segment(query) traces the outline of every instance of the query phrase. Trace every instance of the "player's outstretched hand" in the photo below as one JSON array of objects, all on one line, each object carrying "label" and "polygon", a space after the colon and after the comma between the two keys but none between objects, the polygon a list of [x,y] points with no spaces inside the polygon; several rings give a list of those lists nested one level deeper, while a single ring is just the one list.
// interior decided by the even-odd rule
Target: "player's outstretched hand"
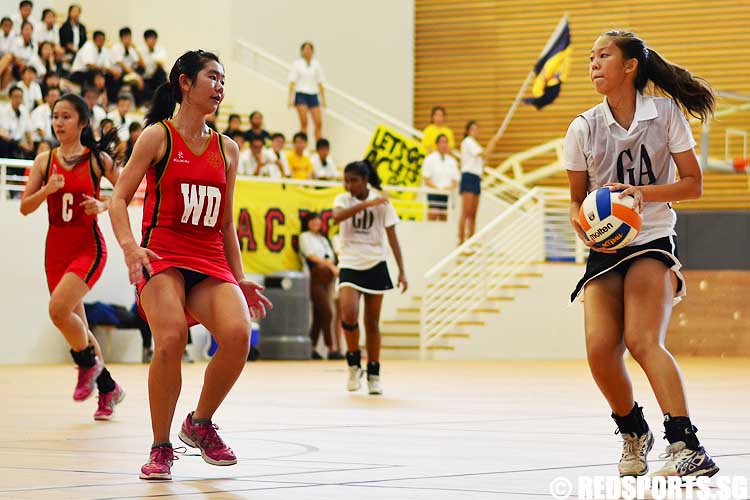
[{"label": "player's outstretched hand", "polygon": [[252,317],[255,318],[265,318],[267,310],[273,308],[272,302],[261,293],[265,287],[250,280],[242,280],[238,283],[244,295]]}]

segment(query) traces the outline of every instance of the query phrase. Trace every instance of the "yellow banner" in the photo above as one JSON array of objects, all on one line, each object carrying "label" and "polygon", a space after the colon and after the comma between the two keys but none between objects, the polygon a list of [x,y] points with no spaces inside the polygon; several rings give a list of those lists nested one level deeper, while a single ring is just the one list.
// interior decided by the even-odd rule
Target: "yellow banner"
[{"label": "yellow banner", "polygon": [[[425,151],[421,143],[411,138],[405,136],[383,125],[379,125],[375,130],[365,153],[365,157],[376,169],[383,184],[410,187],[420,187],[422,183],[421,167],[425,155]],[[394,206],[402,219],[422,220],[424,213],[424,203],[418,199],[415,193],[388,193]]]},{"label": "yellow banner", "polygon": [[322,232],[330,236],[339,229],[332,221],[332,209],[335,196],[343,192],[343,186],[319,189],[298,185],[258,182],[238,179],[234,195],[234,214],[245,272],[265,275],[280,270],[302,270],[302,264],[298,254],[298,237],[301,232],[301,222],[309,212],[321,213],[323,226]]}]

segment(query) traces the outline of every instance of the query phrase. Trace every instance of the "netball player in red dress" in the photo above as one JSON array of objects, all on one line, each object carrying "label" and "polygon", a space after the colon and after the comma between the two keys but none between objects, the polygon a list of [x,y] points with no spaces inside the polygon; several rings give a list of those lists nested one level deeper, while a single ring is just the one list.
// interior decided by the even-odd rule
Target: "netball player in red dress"
[{"label": "netball player in red dress", "polygon": [[78,367],[78,381],[73,397],[75,401],[83,401],[91,395],[96,384],[99,392],[98,408],[93,418],[107,421],[112,417],[114,408],[125,396],[125,392],[114,381],[104,366],[100,348],[88,326],[82,300],[99,278],[106,263],[106,245],[97,223],[97,215],[108,208],[99,198],[99,181],[103,174],[114,184],[119,175],[104,147],[115,135],[106,136],[99,143],[95,142],[89,120],[89,112],[85,101],[77,95],[66,94],[54,104],[52,122],[53,128],[60,142],[60,146],[36,156],[19,209],[24,216],[33,213],[46,199],[49,216],[49,225],[45,250],[45,268],[50,295],[49,314],[52,321],[70,344],[72,356]]},{"label": "netball player in red dress", "polygon": [[[153,332],[155,346],[149,374],[149,398],[154,439],[149,460],[140,470],[142,479],[170,479],[174,452],[170,439],[170,428],[181,387],[181,358],[186,342],[189,322],[199,321],[212,333],[220,346],[207,368],[201,394],[196,409],[188,414],[179,433],[179,438],[189,446],[199,448],[205,461],[213,465],[232,465],[236,463],[236,455],[220,438],[211,419],[242,371],[247,358],[251,328],[251,313],[262,317],[271,303],[261,295],[262,287],[245,279],[233,216],[233,194],[239,154],[238,146],[230,139],[211,130],[205,123],[205,116],[214,113],[224,97],[224,70],[215,54],[198,50],[186,52],[175,62],[167,82],[158,88],[146,119],[148,125],[136,143],[131,157],[119,181],[112,199],[111,216],[114,231],[124,254],[131,282],[138,286],[140,305]],[[144,176],[148,179],[144,205],[141,245],[137,243],[131,231],[127,206]],[[177,102],[181,105],[175,117],[171,119]]]}]

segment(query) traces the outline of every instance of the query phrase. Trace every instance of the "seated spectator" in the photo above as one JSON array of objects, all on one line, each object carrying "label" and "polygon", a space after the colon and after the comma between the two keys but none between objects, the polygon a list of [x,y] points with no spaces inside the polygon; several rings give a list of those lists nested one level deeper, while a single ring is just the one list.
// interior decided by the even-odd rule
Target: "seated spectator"
[{"label": "seated spectator", "polygon": [[250,142],[250,158],[249,167],[250,175],[271,177],[272,178],[280,178],[289,176],[289,172],[283,170],[283,167],[273,151],[265,148],[263,141],[260,136],[254,136]]},{"label": "seated spectator", "polygon": [[57,143],[52,127],[52,109],[55,103],[61,96],[60,89],[53,87],[47,90],[44,97],[45,103],[39,106],[32,111],[30,117],[32,128],[32,139],[35,144],[44,141],[48,141],[52,143]]},{"label": "seated spectator", "polygon": [[106,78],[103,72],[96,70],[93,73],[93,78],[92,85],[97,89],[99,93],[98,102],[99,105],[106,110],[109,109],[110,101],[108,97],[106,86]]},{"label": "seated spectator", "polygon": [[24,93],[23,99],[23,103],[27,110],[31,111],[43,103],[43,98],[41,89],[39,85],[36,81],[37,72],[34,66],[29,65],[23,70],[22,81],[18,82],[17,85]]},{"label": "seated spectator", "polygon": [[227,127],[224,131],[223,134],[229,137],[233,137],[234,133],[240,131],[241,125],[241,119],[240,115],[236,114],[230,114],[228,118],[228,122]]},{"label": "seated spectator", "polygon": [[322,222],[320,215],[316,213],[310,213],[303,223],[303,231],[300,235],[299,242],[299,252],[309,272],[310,280],[310,294],[312,306],[312,324],[310,332],[310,336],[312,343],[312,359],[322,359],[316,348],[321,330],[328,352],[328,359],[343,359],[342,354],[334,349],[331,331],[333,315],[333,284],[338,274],[338,269],[336,265],[336,258],[328,238],[321,233]]},{"label": "seated spectator", "polygon": [[31,64],[36,68],[39,78],[43,78],[50,73],[54,73],[58,75],[62,75],[63,70],[61,62],[56,58],[53,44],[48,41],[44,41],[39,44],[38,56],[32,60]]},{"label": "seated spectator", "polygon": [[61,95],[71,92],[69,88],[63,87],[63,83],[61,78],[59,74],[53,73],[46,73],[42,78],[42,82],[40,83],[40,87],[44,95],[49,88],[59,88],[61,92]]},{"label": "seated spectator", "polygon": [[64,53],[64,51],[60,43],[59,29],[56,25],[56,14],[52,9],[46,8],[42,12],[41,22],[37,24],[34,37],[36,42],[40,45],[44,42],[48,42],[52,44],[53,53],[60,61]]},{"label": "seated spectator", "polygon": [[[112,131],[116,129],[116,128],[112,120],[108,118],[104,118],[100,123],[99,132],[99,137],[105,136]],[[119,132],[118,134],[118,141],[119,139]]]},{"label": "seated spectator", "polygon": [[286,157],[291,173],[291,177],[295,179],[306,180],[311,179],[313,168],[310,158],[305,151],[308,143],[307,135],[303,132],[297,132],[293,137],[293,143],[294,149],[286,153]]},{"label": "seated spectator", "polygon": [[118,130],[118,136],[121,141],[125,142],[130,138],[129,127],[133,120],[130,114],[132,103],[132,96],[128,94],[121,94],[117,100],[117,105],[116,109],[112,110],[107,116],[113,123]]},{"label": "seated spectator", "polygon": [[251,171],[250,163],[251,153],[249,149],[245,147],[246,143],[243,132],[241,130],[237,130],[232,133],[230,137],[237,143],[239,150],[238,174],[243,175],[250,175],[246,173]]},{"label": "seated spectator", "polygon": [[313,167],[313,178],[320,180],[334,180],[338,178],[338,171],[332,158],[330,155],[330,144],[328,140],[324,138],[316,140],[316,152],[311,156],[311,160]]},{"label": "seated spectator", "polygon": [[0,87],[5,88],[12,79],[13,59],[14,61],[13,51],[15,46],[14,41],[16,37],[13,31],[13,23],[9,17],[3,17],[0,23]]},{"label": "seated spectator", "polygon": [[[437,138],[437,150],[425,157],[422,166],[422,174],[426,186],[437,189],[446,190],[454,190],[458,184],[460,177],[457,161],[450,154],[448,138],[441,133]],[[448,195],[438,194],[428,194],[428,220],[447,220]]]},{"label": "seated spectator", "polygon": [[275,156],[285,177],[289,177],[291,172],[283,149],[285,144],[285,136],[281,133],[278,132],[271,135],[271,146],[270,150]]},{"label": "seated spectator", "polygon": [[143,128],[141,123],[137,121],[133,121],[129,126],[128,130],[129,134],[129,138],[125,144],[125,149],[124,156],[122,164],[127,164],[132,154],[135,143],[142,132]]},{"label": "seated spectator", "polygon": [[167,63],[166,58],[166,52],[162,47],[157,44],[158,40],[158,35],[156,31],[152,29],[147,29],[144,33],[144,37],[145,47],[140,52],[144,62],[144,74],[143,72],[144,85],[143,98],[146,103],[151,100],[156,88],[167,80],[167,75],[165,69]]},{"label": "seated spectator", "polygon": [[[32,130],[29,113],[23,104],[23,92],[18,86],[12,86],[9,90],[10,102],[0,106],[0,157],[7,158],[29,159],[33,158],[34,149],[31,134]],[[14,173],[10,175],[22,175],[24,169],[20,169],[20,173],[14,168]]]},{"label": "seated spectator", "polygon": [[77,84],[93,83],[97,71],[105,76],[106,82],[107,94],[110,101],[116,100],[118,90],[121,85],[122,73],[119,68],[113,64],[109,50],[104,46],[106,39],[105,34],[101,31],[95,31],[92,40],[85,42],[76,55],[72,65],[70,79]]},{"label": "seated spectator", "polygon": [[19,35],[22,28],[23,23],[26,22],[33,23],[31,16],[33,7],[33,3],[28,0],[22,0],[19,5],[19,12],[13,14],[11,18],[16,31],[15,34]]},{"label": "seated spectator", "polygon": [[140,73],[143,73],[145,65],[140,53],[132,43],[132,33],[129,27],[125,27],[119,30],[120,42],[112,47],[111,51],[112,63],[119,67],[123,75],[122,82],[125,84],[130,85],[136,104],[140,104],[143,100],[144,80]]},{"label": "seated spectator", "polygon": [[261,112],[257,111],[253,111],[249,116],[251,127],[246,133],[246,141],[251,142],[253,137],[260,137],[263,141],[265,146],[270,140],[270,135],[263,127],[263,116]]},{"label": "seated spectator", "polygon": [[454,135],[451,129],[445,126],[445,109],[441,106],[436,106],[432,108],[430,125],[424,128],[422,142],[427,155],[435,150],[437,139],[439,135],[445,135],[448,141],[449,151],[455,150],[455,142]]},{"label": "seated spectator", "polygon": [[85,26],[80,23],[80,19],[81,9],[79,5],[75,4],[71,4],[68,9],[68,17],[59,30],[60,44],[65,52],[64,58],[67,64],[70,64],[79,50],[87,42],[87,32]]},{"label": "seated spectator", "polygon": [[38,57],[37,51],[38,51],[37,45],[33,39],[33,24],[27,21],[23,25],[21,29],[21,35],[14,40],[14,46],[13,50],[14,60],[14,66],[13,75],[15,79],[20,80],[22,77],[23,71],[32,61],[36,57]]},{"label": "seated spectator", "polygon": [[104,108],[98,104],[100,92],[97,88],[91,85],[85,85],[83,91],[82,96],[86,102],[89,108],[92,129],[96,132],[100,130],[101,122],[106,118],[107,114]]}]

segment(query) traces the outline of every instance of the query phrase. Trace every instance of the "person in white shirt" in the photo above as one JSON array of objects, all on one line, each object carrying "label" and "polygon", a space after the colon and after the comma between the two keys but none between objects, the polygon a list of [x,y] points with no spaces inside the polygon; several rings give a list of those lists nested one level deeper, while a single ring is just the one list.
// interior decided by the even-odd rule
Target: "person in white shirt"
[{"label": "person in white shirt", "polygon": [[132,105],[132,96],[129,94],[122,94],[118,97],[116,109],[112,110],[107,116],[118,130],[118,137],[120,141],[127,142],[130,136],[129,128],[131,123],[133,122],[132,116],[130,116],[130,112]]},{"label": "person in white shirt", "polygon": [[26,20],[21,27],[21,34],[15,38],[13,50],[14,60],[14,76],[20,80],[24,70],[35,57],[38,57],[38,48],[33,39],[34,25]]},{"label": "person in white shirt", "polygon": [[263,140],[259,137],[253,137],[250,142],[249,175],[260,176],[264,176],[274,178],[280,178],[287,177],[291,174],[288,170],[284,171],[282,166],[273,151],[264,147]]},{"label": "person in white shirt", "polygon": [[167,75],[165,69],[167,62],[166,50],[158,44],[158,33],[152,29],[147,29],[144,33],[144,38],[145,46],[140,52],[144,65],[143,80],[144,78],[144,87],[143,100],[150,101],[157,87],[167,80]]},{"label": "person in white shirt", "polygon": [[291,177],[291,170],[287,160],[286,155],[283,150],[285,143],[285,137],[281,132],[277,132],[270,135],[271,145],[268,149],[275,157],[275,162],[279,167],[284,177]]},{"label": "person in white shirt", "polygon": [[14,77],[12,73],[14,57],[13,53],[15,36],[12,20],[6,16],[0,22],[0,88],[6,88]]},{"label": "person in white shirt", "polygon": [[328,351],[328,359],[344,359],[343,355],[334,348],[331,328],[333,316],[332,286],[338,274],[335,255],[329,239],[322,233],[322,220],[320,214],[314,212],[309,214],[302,220],[303,230],[299,238],[299,252],[309,273],[310,283],[310,295],[312,306],[312,323],[310,333],[312,345],[312,359],[323,359],[316,349],[321,331]]},{"label": "person in white shirt", "polygon": [[461,144],[461,178],[459,190],[462,200],[462,208],[459,223],[459,245],[475,234],[476,218],[481,190],[481,181],[485,162],[493,150],[500,136],[496,133],[484,149],[479,143],[479,128],[475,120],[470,120],[465,126],[465,137]]},{"label": "person in white shirt", "polygon": [[[9,103],[0,106],[0,157],[11,158],[32,159],[34,150],[31,135],[31,124],[28,112],[23,104],[23,91],[15,85],[9,89]],[[23,169],[8,172],[12,175],[23,175]]]},{"label": "person in white shirt", "polygon": [[35,67],[30,65],[23,70],[22,80],[16,84],[24,92],[23,103],[27,110],[31,111],[43,102],[43,98],[41,88],[36,81],[37,72]]},{"label": "person in white shirt", "polygon": [[107,118],[107,114],[103,107],[101,107],[98,103],[100,96],[100,91],[94,85],[85,85],[82,94],[89,108],[91,124],[95,137],[98,138],[101,122]]},{"label": "person in white shirt", "polygon": [[120,43],[114,45],[110,50],[111,59],[113,64],[118,66],[123,74],[123,82],[130,85],[134,93],[134,97],[137,103],[141,102],[141,97],[144,87],[144,80],[140,73],[144,71],[145,65],[140,53],[132,43],[132,32],[130,28],[124,27],[119,30]]},{"label": "person in white shirt", "polygon": [[11,16],[16,35],[20,35],[21,30],[24,22],[32,22],[32,18],[33,2],[28,0],[24,0],[19,3],[19,11]]},{"label": "person in white shirt", "polygon": [[324,77],[322,69],[317,59],[313,59],[314,48],[312,43],[304,42],[301,46],[301,57],[293,62],[289,76],[289,91],[288,102],[289,108],[296,107],[300,122],[300,131],[307,133],[308,117],[308,111],[313,119],[316,140],[322,137],[322,120],[320,106],[326,107],[324,88]]},{"label": "person in white shirt", "polygon": [[72,65],[70,78],[73,82],[81,84],[86,83],[91,83],[95,72],[100,71],[105,75],[109,83],[110,78],[118,79],[121,75],[120,67],[113,66],[109,51],[104,45],[106,38],[105,34],[101,31],[95,31],[93,35],[93,39],[84,43],[77,53]]},{"label": "person in white shirt", "polygon": [[380,378],[380,340],[379,323],[383,294],[393,288],[386,262],[388,251],[386,244],[387,239],[399,269],[398,283],[404,293],[408,286],[402,256],[395,228],[399,218],[394,208],[380,191],[381,185],[377,173],[368,161],[357,161],[347,165],[344,170],[344,186],[347,192],[339,195],[334,200],[333,219],[339,225],[341,236],[341,251],[339,255],[339,279],[337,285],[339,291],[342,314],[341,323],[345,334],[347,346],[346,358],[349,369],[348,391],[357,391],[361,386],[361,354],[359,348],[359,298],[364,295],[365,309],[364,313],[368,362],[367,367],[368,390],[370,394],[383,394]]},{"label": "person in white shirt", "polygon": [[[426,186],[431,188],[452,191],[457,187],[460,176],[457,162],[450,154],[450,148],[447,136],[440,134],[437,139],[437,150],[425,157],[422,164],[422,175]],[[427,194],[428,206],[428,220],[438,220],[443,221],[447,220],[448,201],[449,197],[445,194]]]},{"label": "person in white shirt", "polygon": [[32,139],[35,144],[41,141],[47,141],[53,143],[57,141],[52,129],[52,108],[54,104],[61,96],[60,89],[55,87],[47,89],[45,97],[45,103],[35,108],[31,113],[30,117],[32,128]]},{"label": "person in white shirt", "polygon": [[229,134],[224,134],[229,136],[230,138],[236,142],[239,150],[239,154],[238,169],[237,168],[238,175],[250,175],[251,169],[250,163],[251,153],[248,147],[246,147],[246,142],[244,134],[241,130],[237,130]]},{"label": "person in white shirt", "polygon": [[40,45],[45,41],[52,43],[57,57],[60,58],[64,55],[64,50],[60,44],[59,29],[56,25],[56,13],[51,9],[47,8],[43,10],[41,21],[35,28],[34,35],[36,43]]},{"label": "person in white shirt", "polygon": [[[620,476],[644,474],[648,470],[647,455],[654,442],[654,437],[634,396],[633,389],[623,358],[626,348],[646,374],[665,420],[666,462],[651,476],[710,477],[720,470],[700,443],[688,412],[687,400],[678,364],[664,345],[674,300],[685,294],[685,287],[674,239],[675,214],[670,203],[699,198],[702,193],[702,172],[695,152],[692,131],[682,109],[703,121],[712,116],[716,98],[707,82],[666,61],[633,32],[610,31],[597,38],[590,52],[589,76],[596,91],[605,96],[604,101],[576,117],[568,128],[563,162],[570,184],[570,221],[577,234],[591,250],[584,275],[571,296],[571,302],[583,294],[586,345],[591,373],[612,410],[612,416],[624,441],[622,457],[618,466]],[[621,249],[598,248],[585,231],[596,230],[589,225],[589,215],[579,216],[581,206],[588,193],[601,188],[619,192],[619,197],[632,196],[635,209],[642,214],[641,228],[635,240]],[[646,88],[669,98],[642,95]],[[605,198],[601,210],[610,210],[609,196],[605,190]]]},{"label": "person in white shirt", "polygon": [[313,167],[313,178],[320,180],[334,180],[340,177],[334,161],[330,154],[330,144],[328,140],[323,138],[317,140],[316,145],[316,153],[310,156]]}]

